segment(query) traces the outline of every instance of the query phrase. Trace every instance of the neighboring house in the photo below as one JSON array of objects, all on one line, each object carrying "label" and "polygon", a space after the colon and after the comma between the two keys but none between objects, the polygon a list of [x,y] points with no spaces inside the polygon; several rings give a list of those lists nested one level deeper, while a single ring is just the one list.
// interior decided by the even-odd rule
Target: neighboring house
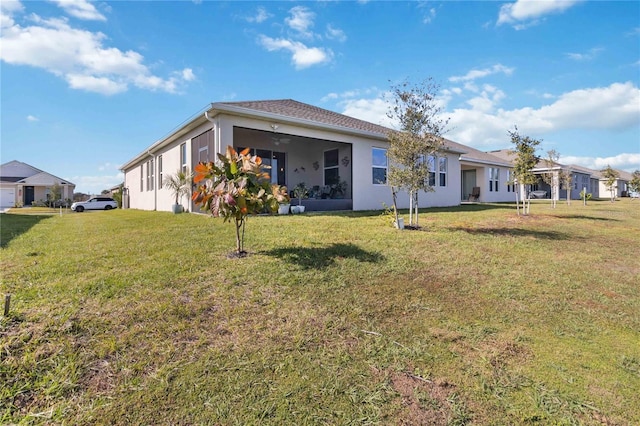
[{"label": "neighboring house", "polygon": [[[310,105],[288,99],[262,101],[213,103],[205,113],[193,119],[167,137],[154,143],[121,167],[125,175],[123,205],[137,209],[170,211],[174,200],[170,191],[162,186],[163,178],[180,170],[192,170],[198,162],[215,160],[217,153],[224,153],[229,145],[237,150],[249,148],[271,167],[271,181],[292,189],[302,181],[311,189],[310,197],[302,201],[308,210],[378,210],[392,203],[391,192],[386,182],[388,166],[386,154],[388,128]],[[437,157],[431,159],[433,192],[420,195],[419,207],[450,206],[459,205],[462,199],[460,155],[466,152],[468,148],[449,142]],[[409,196],[403,192],[397,201],[401,207],[409,207]],[[194,207],[186,197],[180,202],[193,211]]]},{"label": "neighboring house", "polygon": [[14,160],[0,165],[0,207],[4,208],[24,205],[29,206],[34,203],[47,202],[51,192],[51,188],[57,185],[61,188],[61,200],[72,199],[75,188],[75,184],[60,178],[22,162]]},{"label": "neighboring house", "polygon": [[587,194],[591,194],[592,198],[600,198],[599,176],[599,172],[588,168],[573,164],[571,165],[567,166],[578,173],[578,176],[573,180],[577,184],[578,198],[580,193],[584,188]]},{"label": "neighboring house", "polygon": [[515,201],[515,188],[513,184],[508,183],[512,181],[511,170],[512,166],[510,161],[488,153],[450,141],[446,141],[446,145],[454,147],[463,152],[460,156],[459,160],[461,165],[461,190],[460,199],[467,202],[475,187],[479,188],[479,198],[471,201],[486,202],[511,202]]},{"label": "neighboring house", "polygon": [[[628,186],[629,182],[633,179],[633,175],[625,171],[614,169],[618,174],[618,177],[615,182],[612,189],[615,193],[615,197],[625,197],[629,196],[630,190]],[[600,196],[604,198],[611,198],[611,193],[610,189],[606,185],[606,179],[602,177],[602,173],[600,171],[596,171],[595,174],[599,180],[599,188]]]},{"label": "neighboring house", "polygon": [[[586,188],[587,193],[591,193],[593,197],[598,198],[598,189],[596,171],[581,166],[571,165],[565,165],[558,163],[549,164],[547,160],[541,159],[532,170],[533,174],[539,176],[538,182],[530,186],[529,191],[546,191],[549,200],[553,195],[556,200],[567,198],[567,190],[571,199],[579,199],[581,191]],[[516,154],[513,150],[504,149],[502,150],[490,151],[490,154],[509,162],[513,164]],[[560,173],[571,175],[571,187],[566,189],[559,176]],[[544,181],[542,176],[551,174],[553,176],[551,184]]]}]

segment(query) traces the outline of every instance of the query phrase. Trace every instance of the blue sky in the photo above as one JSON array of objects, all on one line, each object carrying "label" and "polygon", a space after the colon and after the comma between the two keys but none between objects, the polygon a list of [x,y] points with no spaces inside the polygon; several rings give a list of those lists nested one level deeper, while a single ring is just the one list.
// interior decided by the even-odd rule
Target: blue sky
[{"label": "blue sky", "polygon": [[447,138],[483,150],[511,148],[507,131],[517,125],[521,133],[542,140],[539,155],[555,148],[561,155],[561,162],[599,169],[607,165],[630,172],[640,167],[640,2],[586,1],[388,2],[370,1],[268,2],[156,1],[152,2],[22,1],[1,1],[1,162],[20,160],[74,182],[80,192],[96,193],[123,181],[118,167],[213,102],[289,98],[388,126],[386,97],[391,84],[406,80],[417,83],[430,76],[441,85],[439,100],[450,122]]}]

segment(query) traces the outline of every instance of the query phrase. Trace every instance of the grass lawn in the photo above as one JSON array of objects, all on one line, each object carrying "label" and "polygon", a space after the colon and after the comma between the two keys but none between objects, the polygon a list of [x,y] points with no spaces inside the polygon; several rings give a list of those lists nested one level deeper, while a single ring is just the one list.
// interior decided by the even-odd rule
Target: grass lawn
[{"label": "grass lawn", "polygon": [[12,294],[10,316],[0,318],[0,424],[270,424],[274,425],[357,424],[583,424],[640,425],[640,202],[623,199],[616,202],[601,201],[551,208],[548,202],[533,203],[530,217],[518,217],[510,204],[473,205],[421,211],[422,231],[396,231],[376,212],[255,217],[248,221],[245,246],[251,255],[241,259],[226,258],[235,245],[233,225],[202,215],[122,210],[76,214],[0,214],[0,295]]}]

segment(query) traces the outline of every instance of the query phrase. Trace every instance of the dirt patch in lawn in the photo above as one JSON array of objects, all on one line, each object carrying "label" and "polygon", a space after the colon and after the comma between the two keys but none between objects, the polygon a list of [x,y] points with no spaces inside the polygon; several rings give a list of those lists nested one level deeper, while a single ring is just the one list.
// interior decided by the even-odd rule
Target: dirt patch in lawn
[{"label": "dirt patch in lawn", "polygon": [[451,397],[455,390],[455,386],[445,380],[429,380],[404,372],[392,372],[390,376],[390,383],[393,389],[400,395],[402,408],[397,417],[398,424],[405,425],[448,425],[452,417]]}]

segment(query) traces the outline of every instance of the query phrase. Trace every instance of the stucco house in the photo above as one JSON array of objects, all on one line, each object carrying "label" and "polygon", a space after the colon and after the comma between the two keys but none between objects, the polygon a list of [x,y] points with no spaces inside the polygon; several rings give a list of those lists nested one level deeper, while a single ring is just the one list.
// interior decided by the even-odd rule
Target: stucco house
[{"label": "stucco house", "polygon": [[[598,172],[578,165],[566,165],[555,162],[550,164],[547,160],[541,159],[532,170],[533,174],[539,176],[538,182],[530,187],[530,191],[545,191],[548,199],[553,197],[557,200],[567,198],[567,190],[571,199],[579,199],[581,191],[585,188],[587,193],[591,193],[594,198],[599,198]],[[510,163],[513,164],[516,155],[512,150],[504,149],[502,150],[490,151],[489,153]],[[560,182],[559,173],[571,174],[571,188],[567,188]],[[553,177],[552,182],[548,183],[543,180],[541,176],[550,174]]]},{"label": "stucco house", "polygon": [[[618,177],[615,181],[613,187],[611,188],[614,192],[614,197],[625,197],[629,196],[630,189],[628,183],[633,179],[633,175],[630,173],[625,171],[614,169],[618,173]],[[599,190],[601,197],[606,198],[611,198],[611,190],[607,187],[606,183],[606,179],[603,177],[601,172],[598,171],[594,173],[598,179]]]},{"label": "stucco house", "polygon": [[35,203],[47,201],[51,193],[51,189],[56,185],[60,186],[62,200],[72,199],[75,188],[75,184],[25,163],[15,160],[0,165],[0,208],[5,208],[17,206],[29,206]]},{"label": "stucco house", "polygon": [[[391,193],[386,181],[388,165],[386,154],[388,128],[290,99],[257,101],[213,103],[207,111],[191,120],[165,138],[157,141],[120,167],[125,176],[123,206],[137,209],[170,211],[174,201],[171,192],[162,186],[163,178],[180,170],[192,170],[198,162],[214,160],[216,153],[224,153],[229,145],[236,149],[249,148],[270,165],[272,182],[292,188],[302,181],[311,189],[310,197],[302,201],[307,210],[378,210],[392,202]],[[481,201],[511,201],[503,177],[507,175],[508,163],[451,141],[446,141],[444,148],[435,158],[428,158],[433,171],[430,178],[435,191],[419,197],[420,207],[450,206],[459,205],[468,195],[468,187],[473,186],[470,172],[466,174],[468,181],[463,187],[463,168],[476,171],[474,183],[487,189],[481,192]],[[486,171],[493,163],[501,170],[500,177],[491,180]],[[400,207],[409,207],[408,194],[401,194],[398,200]],[[183,206],[192,211],[196,208],[186,198],[182,200]]]}]

